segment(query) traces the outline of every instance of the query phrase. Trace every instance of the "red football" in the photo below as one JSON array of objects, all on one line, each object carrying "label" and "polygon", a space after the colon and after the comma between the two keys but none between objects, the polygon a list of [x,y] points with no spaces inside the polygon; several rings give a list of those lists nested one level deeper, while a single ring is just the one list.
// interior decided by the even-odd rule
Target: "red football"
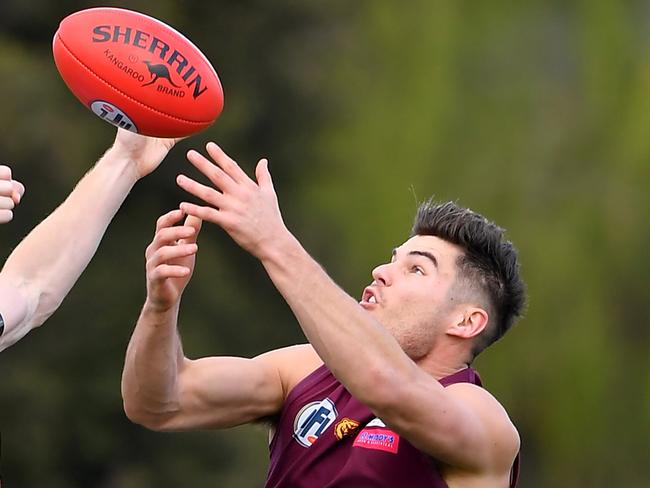
[{"label": "red football", "polygon": [[133,11],[116,8],[92,8],[74,13],[62,20],[53,40],[53,52],[56,65],[64,81],[79,100],[101,118],[115,125],[141,134],[162,137],[178,137],[190,135],[209,127],[219,115],[223,107],[223,91],[218,77],[210,62],[192,42],[171,27],[151,17]]}]

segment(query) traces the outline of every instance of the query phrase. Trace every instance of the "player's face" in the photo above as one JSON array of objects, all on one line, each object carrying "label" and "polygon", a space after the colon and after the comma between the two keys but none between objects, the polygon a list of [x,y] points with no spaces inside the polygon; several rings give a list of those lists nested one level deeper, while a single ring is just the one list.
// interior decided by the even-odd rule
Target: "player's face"
[{"label": "player's face", "polygon": [[444,333],[445,328],[453,318],[454,303],[450,292],[457,273],[456,261],[462,251],[459,247],[434,236],[414,236],[394,250],[390,262],[379,266],[372,271],[373,281],[363,292],[360,305],[371,313],[393,334],[408,355],[416,360],[428,353],[438,336]]}]

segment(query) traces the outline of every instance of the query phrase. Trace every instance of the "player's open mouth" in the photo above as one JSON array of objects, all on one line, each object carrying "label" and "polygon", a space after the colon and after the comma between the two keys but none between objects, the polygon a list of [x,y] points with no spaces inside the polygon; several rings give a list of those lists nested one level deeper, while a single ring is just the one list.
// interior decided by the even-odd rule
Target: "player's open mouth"
[{"label": "player's open mouth", "polygon": [[362,298],[361,303],[364,304],[376,304],[378,303],[377,298],[373,290],[369,287],[367,287],[364,291],[362,295]]}]

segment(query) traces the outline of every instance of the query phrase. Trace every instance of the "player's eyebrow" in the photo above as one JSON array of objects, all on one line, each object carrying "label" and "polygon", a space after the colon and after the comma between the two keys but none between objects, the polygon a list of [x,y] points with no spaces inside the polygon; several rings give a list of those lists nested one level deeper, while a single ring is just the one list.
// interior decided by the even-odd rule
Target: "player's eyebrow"
[{"label": "player's eyebrow", "polygon": [[[438,262],[435,256],[431,253],[427,251],[422,251],[414,250],[408,252],[408,255],[413,256],[422,256],[428,258],[433,264],[437,269],[438,266]],[[392,256],[394,259],[397,253],[397,248],[394,248],[392,252]]]},{"label": "player's eyebrow", "polygon": [[421,251],[413,250],[415,251],[411,251],[407,254],[411,255],[427,257],[433,264],[437,269],[438,265],[438,261],[432,253],[425,251]]}]

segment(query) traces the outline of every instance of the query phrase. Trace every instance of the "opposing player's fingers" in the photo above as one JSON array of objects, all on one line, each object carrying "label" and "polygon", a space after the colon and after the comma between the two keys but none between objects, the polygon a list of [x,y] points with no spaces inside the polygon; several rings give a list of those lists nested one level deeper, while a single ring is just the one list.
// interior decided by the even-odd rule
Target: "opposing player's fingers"
[{"label": "opposing player's fingers", "polygon": [[0,179],[3,180],[11,180],[12,177],[12,173],[10,167],[5,165],[0,165]]},{"label": "opposing player's fingers", "polygon": [[13,218],[13,213],[11,210],[5,209],[0,209],[0,224],[2,224],[10,222]]},{"label": "opposing player's fingers", "polygon": [[15,207],[15,203],[13,199],[11,197],[5,196],[0,196],[0,209],[6,209],[11,210]]},{"label": "opposing player's fingers", "polygon": [[0,179],[0,196],[9,197],[11,197],[14,190],[14,187],[11,181],[2,179],[1,181]]},{"label": "opposing player's fingers", "polygon": [[175,209],[163,215],[158,218],[156,224],[156,233],[158,233],[160,229],[167,227],[171,227],[178,222],[183,218],[183,213],[179,209]]},{"label": "opposing player's fingers", "polygon": [[25,188],[23,184],[18,181],[14,180],[12,181],[14,190],[12,196],[12,198],[16,204],[18,204],[22,198],[25,192]]},{"label": "opposing player's fingers", "polygon": [[214,142],[210,142],[206,144],[206,149],[211,158],[222,168],[224,172],[230,176],[231,178],[239,183],[249,182],[251,181],[248,176],[235,161],[231,158]]}]

